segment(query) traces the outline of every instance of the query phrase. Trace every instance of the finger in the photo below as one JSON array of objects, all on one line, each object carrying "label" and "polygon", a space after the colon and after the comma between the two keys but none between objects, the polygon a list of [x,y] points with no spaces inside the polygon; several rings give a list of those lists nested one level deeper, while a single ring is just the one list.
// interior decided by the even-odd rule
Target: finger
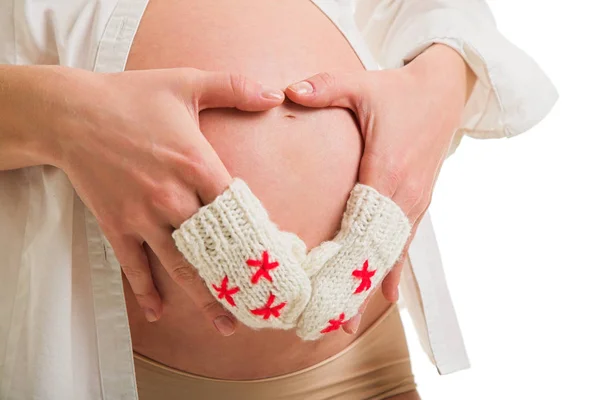
[{"label": "finger", "polygon": [[121,266],[121,268],[129,283],[139,305],[142,309],[146,318],[149,322],[153,322],[159,319],[162,313],[162,301],[154,284],[146,253],[139,239],[130,236],[115,240],[109,241],[113,248],[115,255]]},{"label": "finger", "polygon": [[343,325],[343,329],[346,333],[350,334],[354,334],[357,332],[360,325],[361,320],[362,316],[362,313],[358,313]]},{"label": "finger", "polygon": [[155,233],[153,237],[147,239],[148,245],[154,252],[169,275],[195,303],[199,308],[204,317],[211,321],[219,331],[226,324],[230,325],[225,334],[227,336],[235,332],[236,322],[232,315],[221,306],[211,294],[196,270],[193,266],[186,261],[183,255],[176,247],[175,243],[170,234],[166,229]]},{"label": "finger", "polygon": [[[431,203],[432,197],[432,190],[426,190],[423,185],[415,183],[416,184],[404,183],[402,189],[398,191],[392,196],[392,201],[401,207],[411,224],[411,234],[403,250],[404,256],[408,248],[408,245],[412,240],[418,226],[425,214]],[[407,206],[409,203],[411,207]]]},{"label": "finger", "polygon": [[400,171],[401,166],[399,161],[395,155],[385,149],[382,151],[374,151],[372,145],[366,146],[360,162],[358,178],[359,183],[367,185],[372,187],[385,196],[392,198],[396,193],[400,184],[404,181],[404,177]]},{"label": "finger", "polygon": [[285,95],[281,90],[265,86],[243,75],[235,73],[217,72],[210,72],[197,70],[193,70],[191,79],[189,81],[193,88],[193,92],[200,110],[208,108],[233,107],[245,111],[262,111],[270,109],[279,105],[284,101]]},{"label": "finger", "polygon": [[[410,222],[414,219],[411,226],[411,233],[405,245],[397,262],[382,282],[382,292],[386,300],[394,303],[398,301],[399,297],[399,287],[402,270],[408,255],[408,250],[417,230],[418,226],[424,215],[428,206],[423,207],[419,207],[420,202],[417,202],[417,205],[410,210],[404,210]],[[392,198],[393,201],[400,206],[407,203],[405,192],[397,192]],[[419,211],[419,213],[415,218],[414,213]],[[408,203],[414,203],[411,199]],[[428,204],[430,203],[430,199],[428,199]]]},{"label": "finger", "polygon": [[174,242],[165,228],[151,237],[145,238],[148,245],[156,255],[169,275],[199,307],[203,307],[212,300],[212,296],[204,284],[197,271],[192,265],[188,263],[176,247]]},{"label": "finger", "polygon": [[[198,132],[197,127],[189,129],[195,129],[197,133],[196,145],[188,149],[185,155],[177,166],[177,173],[181,176],[184,181],[195,189],[196,193],[189,194],[198,195],[202,204],[209,204],[229,186],[233,179],[226,167],[214,149],[205,136]],[[166,190],[162,190],[165,192],[164,197],[168,198],[173,196]],[[188,205],[192,204],[192,197],[186,200]],[[174,225],[175,229],[180,226]]]},{"label": "finger", "polygon": [[396,263],[382,282],[382,293],[385,299],[392,303],[396,303],[399,298],[399,293],[398,288],[400,281],[401,274],[403,263],[400,261]]},{"label": "finger", "polygon": [[185,185],[179,182],[175,184],[169,183],[162,184],[160,189],[156,189],[149,195],[148,199],[151,206],[153,214],[157,217],[157,220],[166,220],[172,227],[177,228],[185,221],[198,211],[202,205],[199,196],[194,188],[189,188],[193,185],[192,181],[197,178],[184,175]]},{"label": "finger", "polygon": [[401,277],[402,269],[404,266],[407,259],[409,247],[414,238],[417,228],[425,213],[425,211],[423,211],[412,225],[411,230],[411,234],[404,247],[398,261],[387,276],[386,276],[382,282],[382,293],[387,300],[394,303],[398,301],[399,297],[399,286]]},{"label": "finger", "polygon": [[402,156],[389,151],[389,146],[370,143],[366,145],[360,163],[358,181],[363,184],[373,187],[382,194],[393,199],[401,208],[411,222],[418,219],[430,203],[433,183],[425,173],[414,166],[414,162]]},{"label": "finger", "polygon": [[291,85],[286,88],[285,93],[289,99],[296,103],[310,107],[327,107],[332,106],[348,108],[358,113],[359,112],[361,100],[365,96],[364,83],[364,74],[356,73],[330,73],[324,72],[313,76],[303,81]]},{"label": "finger", "polygon": [[346,333],[350,334],[354,334],[357,332],[360,325],[361,319],[366,309],[369,302],[377,290],[372,290],[367,296],[365,300],[359,309],[358,313],[353,317],[345,323],[343,325],[343,329]]},{"label": "finger", "polygon": [[208,319],[212,321],[214,326],[216,330],[224,336],[229,336],[236,332],[235,331],[237,327],[237,320],[230,312],[223,308],[221,304],[215,300],[210,303],[206,304],[203,308],[203,313]]},{"label": "finger", "polygon": [[203,138],[202,138],[199,150],[202,154],[201,158],[191,167],[193,170],[190,178],[190,182],[195,188],[202,204],[210,204],[218,196],[223,193],[233,180],[229,172],[210,144]]}]

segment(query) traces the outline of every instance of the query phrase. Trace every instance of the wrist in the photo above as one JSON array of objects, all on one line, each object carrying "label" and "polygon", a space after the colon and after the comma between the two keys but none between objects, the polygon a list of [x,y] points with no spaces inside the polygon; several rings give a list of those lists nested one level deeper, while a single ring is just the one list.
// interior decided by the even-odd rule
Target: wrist
[{"label": "wrist", "polygon": [[0,95],[0,130],[2,142],[2,162],[0,166],[4,169],[14,169],[37,165],[56,165],[60,157],[60,151],[59,138],[66,127],[60,127],[60,102],[65,103],[65,99],[68,95],[64,89],[61,67],[49,66],[2,66],[0,70],[0,77],[4,87]]},{"label": "wrist", "polygon": [[475,74],[459,52],[447,45],[439,43],[435,43],[429,47],[415,58],[406,66],[418,79],[422,79],[424,83],[428,84],[439,93],[440,91],[448,93],[465,105],[472,91],[476,78]]},{"label": "wrist", "polygon": [[35,131],[44,133],[37,137],[34,145],[37,150],[37,156],[43,160],[44,164],[48,164],[64,170],[68,167],[68,159],[74,145],[80,146],[86,137],[86,131],[90,131],[90,112],[96,109],[101,97],[96,89],[98,85],[95,79],[97,75],[92,72],[80,69],[56,66],[45,67],[40,76],[39,86],[35,89],[39,100],[37,105],[39,109],[35,119],[37,123]]},{"label": "wrist", "polygon": [[41,102],[44,112],[39,116],[39,120],[44,122],[47,134],[40,139],[43,144],[40,156],[45,159],[46,163],[64,169],[66,165],[66,159],[67,149],[76,141],[80,141],[84,135],[80,134],[86,129],[85,119],[86,115],[86,109],[91,101],[98,101],[88,87],[93,74],[92,72],[66,67],[49,67],[46,73],[47,84],[42,84]]}]

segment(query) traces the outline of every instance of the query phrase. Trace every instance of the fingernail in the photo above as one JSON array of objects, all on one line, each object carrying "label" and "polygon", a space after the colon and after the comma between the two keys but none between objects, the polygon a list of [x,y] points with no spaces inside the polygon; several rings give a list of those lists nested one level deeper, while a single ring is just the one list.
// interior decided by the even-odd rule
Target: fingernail
[{"label": "fingernail", "polygon": [[349,328],[351,334],[355,334],[358,330],[362,316],[362,314],[358,314],[350,325]]},{"label": "fingernail", "polygon": [[303,82],[295,83],[288,88],[298,94],[303,95],[313,93],[314,89],[311,83],[307,81],[301,81]]},{"label": "fingernail", "polygon": [[283,91],[279,90],[266,87],[263,87],[261,94],[262,97],[269,100],[282,100],[284,97]]},{"label": "fingernail", "polygon": [[146,308],[144,309],[143,309],[145,316],[148,322],[154,322],[158,320],[158,318],[156,314],[152,309]]},{"label": "fingernail", "polygon": [[217,330],[224,336],[229,336],[233,334],[234,332],[234,324],[232,320],[228,317],[226,316],[218,316],[213,322]]}]

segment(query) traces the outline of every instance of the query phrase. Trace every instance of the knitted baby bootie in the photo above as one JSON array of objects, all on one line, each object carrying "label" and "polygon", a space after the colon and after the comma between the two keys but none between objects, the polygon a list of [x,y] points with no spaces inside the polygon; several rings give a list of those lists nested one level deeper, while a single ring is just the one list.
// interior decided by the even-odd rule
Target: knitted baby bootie
[{"label": "knitted baby bootie", "polygon": [[306,253],[306,247],[303,241],[292,233],[280,231],[269,218],[266,210],[243,180],[236,178],[225,191],[211,203],[202,207],[172,234],[178,248],[189,262],[196,268],[215,298],[241,322],[252,328],[270,328],[289,329],[294,327],[311,294],[310,281],[301,265]]},{"label": "knitted baby bootie", "polygon": [[312,250],[305,259],[303,267],[311,277],[312,291],[311,298],[298,322],[297,335],[305,340],[314,340],[329,332],[335,331],[356,314],[370,292],[376,288],[398,260],[409,237],[412,228],[409,220],[400,207],[390,199],[369,186],[357,184],[351,192],[342,221],[340,230],[332,241],[325,242]]}]

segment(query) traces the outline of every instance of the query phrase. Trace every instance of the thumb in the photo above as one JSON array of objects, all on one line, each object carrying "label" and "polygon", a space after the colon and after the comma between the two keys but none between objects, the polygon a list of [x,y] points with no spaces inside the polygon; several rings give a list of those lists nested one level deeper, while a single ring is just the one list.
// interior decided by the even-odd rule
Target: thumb
[{"label": "thumb", "polygon": [[291,85],[286,88],[285,93],[290,100],[301,105],[309,107],[328,107],[330,106],[348,108],[358,114],[359,109],[359,105],[365,93],[363,80],[364,74],[356,73],[339,73],[335,74],[324,72],[313,76],[303,81]]},{"label": "thumb", "polygon": [[240,74],[235,73],[217,72],[213,72],[194,70],[193,77],[188,81],[192,86],[195,99],[198,107],[198,111],[209,108],[221,108],[230,107],[239,109],[245,111],[264,111],[275,107],[279,105],[284,101],[285,97],[281,90],[265,86]]}]

